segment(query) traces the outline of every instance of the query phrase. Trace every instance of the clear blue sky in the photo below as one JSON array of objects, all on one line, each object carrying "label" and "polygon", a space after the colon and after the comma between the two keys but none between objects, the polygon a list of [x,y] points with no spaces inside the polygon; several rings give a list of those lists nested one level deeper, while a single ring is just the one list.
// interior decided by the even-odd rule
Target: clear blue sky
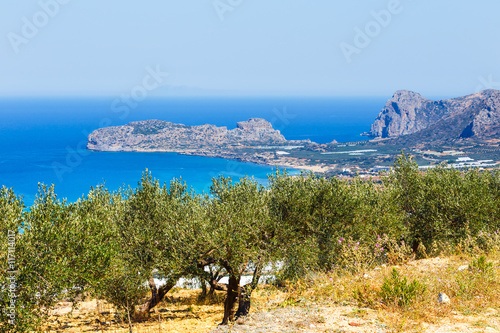
[{"label": "clear blue sky", "polygon": [[[3,0],[0,5],[0,95],[116,95],[129,92],[146,79],[151,94],[157,96],[175,96],[180,94],[223,95],[366,95],[389,96],[397,89],[415,90],[427,96],[457,96],[471,93],[480,88],[500,88],[500,0],[399,0],[370,0],[151,0],[135,1],[113,0]],[[155,82],[148,78],[148,68],[169,72],[161,87],[155,87]],[[357,32],[370,31],[369,43]],[[345,57],[346,44],[356,48],[347,48],[351,53]],[[35,25],[37,32],[29,29],[29,25]],[[66,2],[55,7],[54,1]]]}]

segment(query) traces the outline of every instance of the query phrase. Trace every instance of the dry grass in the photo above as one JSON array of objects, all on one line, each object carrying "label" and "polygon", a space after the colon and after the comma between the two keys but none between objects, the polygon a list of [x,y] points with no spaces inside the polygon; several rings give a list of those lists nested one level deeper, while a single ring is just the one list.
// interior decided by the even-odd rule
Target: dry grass
[{"label": "dry grass", "polygon": [[[151,319],[145,322],[133,324],[133,331],[141,333],[176,332],[206,332],[217,325],[222,320],[222,295],[218,294],[213,301],[200,303],[197,299],[200,291],[178,290],[168,295],[168,300],[161,303],[151,314]],[[60,303],[42,330],[45,332],[129,332],[128,323],[117,320],[115,311],[112,306],[103,301],[92,300],[80,303],[77,309],[71,310],[71,303]]]},{"label": "dry grass", "polygon": [[[332,327],[342,327],[343,332],[363,331],[363,329],[346,325],[353,320],[366,324],[364,331],[371,332],[370,324],[385,328],[373,331],[396,332],[442,332],[454,331],[475,332],[500,330],[500,267],[498,255],[491,255],[486,259],[493,264],[488,273],[463,267],[478,259],[478,255],[462,255],[445,257],[406,262],[400,266],[383,265],[371,270],[354,274],[341,275],[334,273],[316,275],[283,288],[264,286],[254,292],[252,312],[255,322],[249,325],[249,333],[258,326],[262,313],[268,313],[269,322],[280,323],[285,315],[289,317],[302,312],[293,309],[305,309],[318,312],[311,317],[295,318],[295,327],[299,329],[302,321],[308,325],[315,323],[305,331],[316,332],[334,331]],[[150,321],[134,324],[134,332],[207,332],[217,327],[223,316],[223,295],[219,293],[214,301],[203,304],[197,300],[200,291],[177,290],[153,312]],[[115,321],[115,313],[110,305],[94,301],[82,303],[79,309],[70,312],[70,304],[60,304],[44,328],[45,332],[105,332],[128,332],[128,325]],[[407,308],[394,304],[386,304],[381,296],[380,291],[385,277],[389,276],[393,267],[409,281],[416,280],[425,285],[426,289]],[[445,293],[452,299],[449,305],[438,304],[437,299],[438,293]]]},{"label": "dry grass", "polygon": [[[339,276],[333,273],[317,278],[311,283],[299,283],[290,288],[286,303],[291,304],[300,304],[304,299],[311,303],[331,306],[346,305],[357,305],[361,308],[365,307],[377,311],[378,319],[389,327],[389,331],[398,332],[409,331],[413,332],[426,331],[432,332],[436,327],[451,325],[460,325],[478,329],[489,327],[493,329],[499,329],[500,311],[500,266],[497,256],[490,256],[489,260],[493,263],[491,274],[485,275],[481,272],[473,271],[463,268],[476,258],[462,255],[443,258],[437,258],[412,261],[403,266],[381,266],[362,274]],[[385,277],[389,276],[393,268],[397,269],[401,275],[407,277],[408,281],[416,280],[422,283],[427,287],[408,308],[402,307],[395,304],[385,304],[380,292]],[[451,299],[451,303],[447,305],[438,303],[437,299],[438,293],[446,293]]]}]

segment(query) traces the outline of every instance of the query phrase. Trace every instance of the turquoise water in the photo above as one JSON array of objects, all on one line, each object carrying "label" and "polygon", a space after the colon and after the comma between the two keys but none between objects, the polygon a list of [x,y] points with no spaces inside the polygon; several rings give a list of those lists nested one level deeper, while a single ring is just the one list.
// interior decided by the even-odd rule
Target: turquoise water
[{"label": "turquoise water", "polygon": [[124,186],[135,186],[146,168],[161,182],[168,182],[173,178],[181,178],[198,192],[208,191],[211,179],[220,174],[237,178],[249,175],[265,185],[269,173],[273,171],[273,167],[219,159],[164,153],[116,153],[90,152],[85,149],[87,135],[93,130],[103,126],[123,125],[131,121],[149,119],[160,119],[190,125],[209,123],[234,129],[236,122],[259,116],[272,122],[274,128],[279,129],[287,139],[310,139],[315,142],[326,143],[335,139],[340,142],[364,140],[360,133],[367,131],[385,102],[384,98],[359,98],[355,99],[323,98],[310,99],[300,98],[276,98],[254,99],[243,98],[223,99],[150,99],[126,110],[113,108],[113,98],[68,99],[0,99],[0,186],[12,187],[16,193],[23,196],[26,203],[30,204],[34,201],[39,183],[54,184],[59,197],[75,201],[93,186],[105,183],[109,189],[114,190]]}]

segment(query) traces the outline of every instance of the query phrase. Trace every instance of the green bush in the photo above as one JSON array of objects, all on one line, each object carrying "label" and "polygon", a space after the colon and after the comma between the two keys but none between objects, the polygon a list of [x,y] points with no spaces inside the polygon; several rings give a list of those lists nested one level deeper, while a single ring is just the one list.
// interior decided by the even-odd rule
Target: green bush
[{"label": "green bush", "polygon": [[458,285],[457,296],[466,300],[469,300],[484,294],[492,288],[496,288],[497,283],[495,277],[495,270],[492,262],[488,261],[485,256],[479,256],[478,258],[470,262],[468,269],[458,272],[456,279],[457,287]]},{"label": "green bush", "polygon": [[391,273],[390,277],[385,277],[381,288],[380,295],[386,305],[396,305],[400,307],[408,307],[415,301],[417,297],[425,292],[427,286],[414,279],[410,284],[406,277],[401,277],[398,271],[394,268]]},{"label": "green bush", "polygon": [[500,228],[500,185],[500,176],[498,172],[482,172],[474,170],[461,171],[440,166],[422,173],[418,171],[418,166],[410,156],[403,154],[396,162],[394,172],[385,180],[385,185],[392,194],[395,202],[405,213],[404,224],[407,228],[407,240],[415,252],[419,246],[426,248],[428,255],[437,255],[440,249],[436,244],[449,244],[456,245],[468,237],[477,237],[480,232],[494,232]]},{"label": "green bush", "polygon": [[485,256],[483,255],[472,261],[469,265],[469,270],[472,274],[476,274],[482,277],[493,277],[494,273],[493,264],[492,262],[488,262]]}]

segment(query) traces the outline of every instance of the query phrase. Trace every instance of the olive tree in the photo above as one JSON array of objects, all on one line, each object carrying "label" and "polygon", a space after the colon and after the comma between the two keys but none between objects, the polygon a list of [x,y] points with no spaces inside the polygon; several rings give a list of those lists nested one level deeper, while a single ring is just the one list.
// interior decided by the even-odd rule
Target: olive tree
[{"label": "olive tree", "polygon": [[311,174],[302,174],[298,177],[288,177],[286,173],[276,172],[270,179],[270,205],[272,217],[280,227],[279,235],[282,239],[284,255],[284,266],[283,278],[301,278],[310,270],[330,270],[337,262],[340,248],[338,240],[349,237],[361,241],[374,243],[378,234],[387,234],[393,237],[400,237],[404,230],[402,223],[403,212],[392,202],[389,192],[385,191],[382,186],[371,181],[357,178],[350,181],[321,177]]},{"label": "olive tree", "polygon": [[281,271],[278,278],[284,280],[289,279],[294,280],[303,277],[308,270],[316,270],[318,266],[319,249],[317,243],[316,227],[313,215],[313,200],[316,190],[316,175],[303,173],[297,177],[289,177],[288,173],[277,170],[274,174],[268,176],[269,182],[268,204],[270,215],[276,230],[276,242],[280,244],[279,249],[281,257]]},{"label": "olive tree", "polygon": [[[275,232],[267,206],[267,191],[254,180],[247,178],[240,179],[239,183],[235,183],[229,178],[220,177],[213,180],[210,190],[212,197],[207,207],[207,217],[209,222],[207,227],[209,250],[210,255],[206,260],[211,259],[225,269],[229,278],[224,306],[224,316],[222,324],[227,324],[234,319],[236,300],[240,299],[237,315],[242,316],[248,313],[250,305],[247,301],[257,285],[262,267],[273,261],[276,252],[273,240]],[[245,286],[241,286],[241,276],[253,268],[253,282]]]},{"label": "olive tree", "polygon": [[[136,297],[127,301],[132,306],[136,309],[134,316],[136,320],[147,318],[151,309],[157,305],[176,284],[179,278],[195,274],[198,270],[198,264],[206,252],[206,243],[205,222],[203,215],[202,199],[196,195],[180,180],[173,180],[169,187],[160,185],[158,180],[153,179],[151,173],[145,171],[137,189],[128,191],[124,207],[123,216],[116,221],[118,243],[120,248],[119,256],[122,263],[123,271],[134,277]],[[143,304],[139,304],[144,283],[149,284],[150,296]],[[165,282],[162,286],[157,286],[154,277],[162,278]]]},{"label": "olive tree", "polygon": [[408,238],[412,243],[415,252],[420,244],[427,249],[437,246],[440,242],[455,244],[469,236],[476,236],[480,231],[497,230],[499,226],[498,203],[498,173],[481,172],[473,169],[462,171],[450,168],[442,165],[425,172],[419,172],[418,167],[409,155],[403,155],[396,162],[393,174],[389,175],[390,183],[388,187],[393,194],[395,201],[405,213],[405,224],[408,231]]},{"label": "olive tree", "polygon": [[[53,306],[63,298],[72,298],[86,291],[92,292],[98,290],[103,277],[109,270],[111,258],[115,257],[114,232],[112,227],[113,213],[119,206],[119,199],[115,198],[101,187],[91,190],[87,197],[72,204],[58,200],[53,187],[40,185],[38,195],[33,205],[27,210],[23,212],[24,207],[21,200],[14,195],[11,190],[3,189],[0,194],[0,208],[2,219],[2,232],[8,230],[16,232],[15,251],[16,315],[15,332],[36,330]],[[2,282],[5,272],[2,266]],[[6,299],[2,291],[2,300]]]}]

